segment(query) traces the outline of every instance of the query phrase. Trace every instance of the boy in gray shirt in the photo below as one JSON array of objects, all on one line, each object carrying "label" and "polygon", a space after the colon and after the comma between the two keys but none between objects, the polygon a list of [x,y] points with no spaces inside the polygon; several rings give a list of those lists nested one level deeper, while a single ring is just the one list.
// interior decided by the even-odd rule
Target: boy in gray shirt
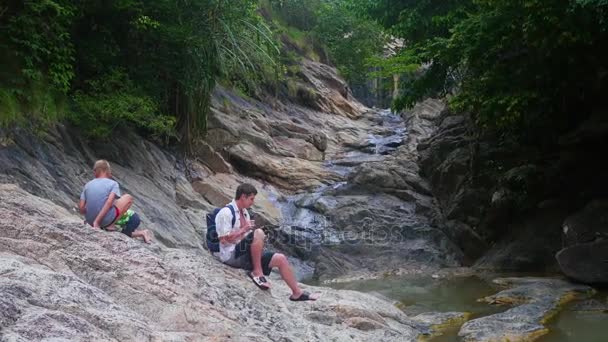
[{"label": "boy in gray shirt", "polygon": [[[94,165],[95,178],[86,184],[80,196],[79,208],[81,213],[85,215],[85,221],[94,228],[100,228],[111,231],[118,230],[115,224],[123,214],[130,214],[129,219],[133,216],[137,215],[128,210],[132,204],[133,200],[133,196],[126,194],[121,196],[118,183],[112,179],[110,164],[105,160],[97,160]],[[151,239],[150,232],[146,230],[135,231],[138,225],[128,224],[124,228],[118,227],[127,235],[134,238],[138,237],[142,237],[146,243],[150,243]],[[139,222],[139,217],[137,216],[135,221]]]}]

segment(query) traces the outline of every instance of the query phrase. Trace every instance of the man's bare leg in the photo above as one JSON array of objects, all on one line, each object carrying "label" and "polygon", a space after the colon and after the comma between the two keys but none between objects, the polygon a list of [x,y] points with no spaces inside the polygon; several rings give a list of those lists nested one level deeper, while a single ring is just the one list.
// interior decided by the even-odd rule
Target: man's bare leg
[{"label": "man's bare leg", "polygon": [[[269,264],[271,268],[277,267],[278,268],[282,278],[291,290],[292,294],[291,298],[298,298],[302,295],[303,291],[298,285],[298,283],[286,257],[280,253],[275,253],[272,258]],[[317,299],[318,296],[312,295],[309,297],[312,299]]]},{"label": "man's bare leg", "polygon": [[251,256],[253,269],[252,274],[257,277],[263,276],[261,261],[263,250],[264,244],[265,234],[262,229],[255,229],[254,233],[253,241],[250,247]]}]

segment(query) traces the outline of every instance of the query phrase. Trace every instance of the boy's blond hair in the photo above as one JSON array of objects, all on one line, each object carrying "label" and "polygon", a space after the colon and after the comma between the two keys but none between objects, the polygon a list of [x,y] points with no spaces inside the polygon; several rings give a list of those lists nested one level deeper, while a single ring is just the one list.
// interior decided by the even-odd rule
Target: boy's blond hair
[{"label": "boy's blond hair", "polygon": [[111,169],[110,164],[108,161],[102,159],[95,162],[93,169],[96,175],[102,172],[109,173],[107,174],[111,173]]}]

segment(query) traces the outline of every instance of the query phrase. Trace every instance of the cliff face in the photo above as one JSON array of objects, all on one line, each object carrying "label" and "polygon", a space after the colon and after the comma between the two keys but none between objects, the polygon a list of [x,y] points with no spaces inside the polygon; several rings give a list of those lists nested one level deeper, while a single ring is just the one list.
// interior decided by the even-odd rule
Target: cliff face
[{"label": "cliff face", "polygon": [[[608,131],[605,116],[596,115],[562,136],[552,148],[541,151],[535,146],[496,144],[496,137],[474,137],[472,125],[467,116],[447,112],[434,120],[437,130],[419,145],[422,174],[429,179],[433,193],[437,200],[445,222],[446,230],[477,268],[514,271],[560,271],[555,254],[565,247],[574,249],[560,254],[559,263],[564,274],[580,281],[596,283],[607,282],[605,266],[597,263],[604,258],[600,242],[606,239],[606,218],[598,214],[608,193],[605,174],[608,169],[606,159],[597,157],[608,145]],[[583,273],[604,274],[597,277],[589,277]],[[588,264],[595,265],[593,270],[589,269]]]}]

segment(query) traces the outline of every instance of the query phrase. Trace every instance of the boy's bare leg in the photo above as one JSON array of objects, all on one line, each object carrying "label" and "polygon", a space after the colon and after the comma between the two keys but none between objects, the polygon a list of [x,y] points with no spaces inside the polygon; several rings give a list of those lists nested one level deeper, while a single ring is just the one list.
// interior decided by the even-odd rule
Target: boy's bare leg
[{"label": "boy's bare leg", "polygon": [[115,201],[113,205],[118,209],[121,215],[125,213],[131,206],[133,202],[133,198],[131,195],[125,194]]},{"label": "boy's bare leg", "polygon": [[116,229],[116,227],[114,223],[111,224],[103,229],[106,229],[104,230],[111,231],[115,231]]},{"label": "boy's bare leg", "polygon": [[[120,215],[124,214],[130,207],[131,206],[133,202],[133,198],[131,195],[125,194],[115,201],[113,205],[114,207],[118,208]],[[111,231],[115,231],[116,230],[115,223],[119,218],[118,216],[110,225],[105,228],[105,230]]]}]

